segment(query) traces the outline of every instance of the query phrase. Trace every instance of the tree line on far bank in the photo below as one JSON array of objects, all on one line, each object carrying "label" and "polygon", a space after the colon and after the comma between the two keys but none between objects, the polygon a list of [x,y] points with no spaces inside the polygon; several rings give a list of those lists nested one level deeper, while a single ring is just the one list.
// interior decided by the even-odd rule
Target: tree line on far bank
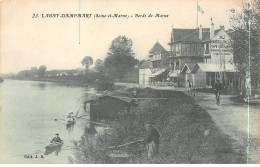
[{"label": "tree line on far bank", "polygon": [[45,65],[41,65],[41,66],[38,67],[40,68],[36,67],[31,67],[31,70],[23,70],[18,73],[15,77],[23,79],[21,78],[43,78],[45,76],[47,68]]},{"label": "tree line on far bank", "polygon": [[14,77],[20,79],[38,79],[36,78],[42,79],[47,78],[70,77],[77,78],[83,80],[87,83],[85,84],[98,82],[103,84],[109,82],[111,83],[115,81],[126,82],[138,82],[138,69],[134,67],[140,62],[135,58],[132,48],[133,42],[130,38],[124,36],[119,36],[112,41],[108,50],[107,56],[104,60],[98,59],[96,60],[93,68],[90,68],[94,62],[92,56],[87,56],[82,59],[81,63],[85,70],[80,69],[66,70],[53,70],[47,71],[47,67],[45,65],[41,65],[39,68],[33,67],[29,70],[24,70],[20,72]]}]

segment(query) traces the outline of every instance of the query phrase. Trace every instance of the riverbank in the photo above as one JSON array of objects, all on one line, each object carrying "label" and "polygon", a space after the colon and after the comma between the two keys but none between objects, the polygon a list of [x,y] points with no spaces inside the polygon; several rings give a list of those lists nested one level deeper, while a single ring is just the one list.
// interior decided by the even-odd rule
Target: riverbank
[{"label": "riverbank", "polygon": [[[157,90],[148,88],[144,89],[137,89],[138,93],[137,98],[142,99],[137,101],[137,107],[131,108],[129,112],[122,110],[120,117],[110,124],[112,128],[112,132],[108,134],[96,137],[91,143],[89,138],[89,134],[85,133],[82,137],[81,141],[75,143],[75,159],[70,162],[77,163],[246,163],[246,156],[243,150],[238,150],[232,146],[233,140],[227,135],[222,132],[216,125],[209,114],[200,106],[196,104],[193,98],[182,92],[177,91]],[[147,121],[151,121],[158,130],[161,136],[160,143],[160,154],[156,157],[150,160],[146,158],[145,147],[144,143],[140,142],[125,146],[113,151],[114,152],[121,152],[119,160],[110,156],[112,151],[109,147],[123,144],[142,139],[145,133],[144,124]],[[128,154],[124,157],[122,153]],[[131,89],[126,90],[131,92]]]}]

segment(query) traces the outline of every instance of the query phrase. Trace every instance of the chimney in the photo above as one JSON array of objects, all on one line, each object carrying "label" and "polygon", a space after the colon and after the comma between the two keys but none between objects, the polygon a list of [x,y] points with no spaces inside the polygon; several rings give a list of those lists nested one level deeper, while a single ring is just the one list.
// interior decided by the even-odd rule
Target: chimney
[{"label": "chimney", "polygon": [[225,29],[224,25],[220,25],[220,29],[226,30]]},{"label": "chimney", "polygon": [[211,38],[215,35],[214,24],[212,21],[212,18],[211,21],[211,25],[210,34],[210,38]]},{"label": "chimney", "polygon": [[202,25],[200,25],[199,30],[199,39],[202,40]]}]

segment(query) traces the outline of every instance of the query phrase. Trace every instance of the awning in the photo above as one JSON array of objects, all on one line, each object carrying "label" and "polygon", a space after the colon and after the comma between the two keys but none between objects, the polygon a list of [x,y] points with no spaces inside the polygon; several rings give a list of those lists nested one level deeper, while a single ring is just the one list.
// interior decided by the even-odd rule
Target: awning
[{"label": "awning", "polygon": [[166,71],[166,67],[165,69],[162,69],[154,73],[153,73],[148,77],[154,77],[159,75]]},{"label": "awning", "polygon": [[229,72],[236,72],[235,66],[232,64],[225,64],[225,67],[224,65],[216,64],[201,63],[197,63],[197,67],[194,67],[193,71],[192,69],[192,73],[196,73],[198,69],[199,69],[204,72],[224,72],[222,71]]},{"label": "awning", "polygon": [[175,72],[169,72],[169,77],[178,77],[178,74]]}]

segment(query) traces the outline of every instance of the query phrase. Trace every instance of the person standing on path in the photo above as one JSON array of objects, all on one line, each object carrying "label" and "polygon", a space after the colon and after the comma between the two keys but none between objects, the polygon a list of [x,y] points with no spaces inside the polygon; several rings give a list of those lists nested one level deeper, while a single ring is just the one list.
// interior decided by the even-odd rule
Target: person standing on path
[{"label": "person standing on path", "polygon": [[192,83],[188,80],[187,81],[187,88],[188,94],[193,92],[191,92],[192,87]]},{"label": "person standing on path", "polygon": [[144,141],[147,147],[147,153],[148,159],[149,159],[158,154],[159,152],[159,140],[160,136],[158,130],[153,126],[152,125],[150,122],[148,122],[145,124],[146,134]]},{"label": "person standing on path", "polygon": [[214,86],[214,90],[216,98],[217,100],[217,98],[218,92],[220,97],[220,91],[221,93],[224,89],[224,86],[222,84],[218,78]]}]

